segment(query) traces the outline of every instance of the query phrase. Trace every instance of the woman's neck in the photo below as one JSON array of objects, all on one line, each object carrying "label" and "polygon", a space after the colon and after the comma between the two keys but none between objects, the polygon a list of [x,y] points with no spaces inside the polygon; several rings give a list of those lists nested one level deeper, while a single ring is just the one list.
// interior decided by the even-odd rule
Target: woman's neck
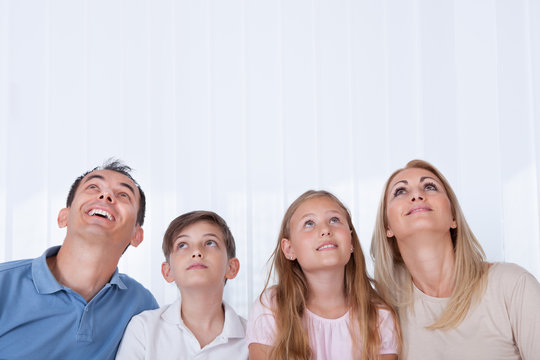
[{"label": "woman's neck", "polygon": [[451,238],[449,232],[438,236],[431,234],[424,234],[412,236],[406,239],[398,240],[398,244],[400,252],[414,283],[421,291],[430,296],[437,297],[450,297],[454,288],[454,277],[455,255]]}]

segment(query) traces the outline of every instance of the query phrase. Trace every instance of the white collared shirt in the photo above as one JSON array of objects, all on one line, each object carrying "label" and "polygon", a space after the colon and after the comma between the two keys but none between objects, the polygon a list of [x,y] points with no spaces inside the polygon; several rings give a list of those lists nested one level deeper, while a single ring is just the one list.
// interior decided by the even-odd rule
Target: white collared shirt
[{"label": "white collared shirt", "polygon": [[185,325],[180,316],[181,298],[173,303],[155,310],[145,311],[133,317],[127,327],[117,353],[116,359],[236,359],[248,359],[248,349],[245,339],[246,320],[239,316],[229,305],[224,302],[225,318],[223,330],[213,341],[202,348],[193,334]]}]

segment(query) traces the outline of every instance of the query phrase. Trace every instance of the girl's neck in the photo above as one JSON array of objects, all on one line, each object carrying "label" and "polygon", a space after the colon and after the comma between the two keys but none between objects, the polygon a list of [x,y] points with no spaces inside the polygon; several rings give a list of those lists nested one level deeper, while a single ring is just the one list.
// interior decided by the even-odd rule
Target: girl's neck
[{"label": "girl's neck", "polygon": [[412,277],[414,283],[421,291],[430,296],[437,297],[450,297],[454,288],[454,278],[455,256],[453,246],[449,232],[436,237],[433,234],[419,235],[400,241],[398,239],[398,245],[403,259]]},{"label": "girl's neck", "polygon": [[308,293],[306,307],[312,312],[324,318],[334,319],[342,316],[347,312],[349,308],[347,299],[345,295],[344,278],[344,268],[334,271],[327,271],[311,274],[305,273],[308,284]]},{"label": "girl's neck", "polygon": [[181,295],[182,299],[181,312],[181,317],[186,327],[188,327],[197,339],[201,348],[212,342],[222,331],[224,326],[225,316],[222,300],[223,290],[210,294],[206,292],[188,291],[182,291]]}]

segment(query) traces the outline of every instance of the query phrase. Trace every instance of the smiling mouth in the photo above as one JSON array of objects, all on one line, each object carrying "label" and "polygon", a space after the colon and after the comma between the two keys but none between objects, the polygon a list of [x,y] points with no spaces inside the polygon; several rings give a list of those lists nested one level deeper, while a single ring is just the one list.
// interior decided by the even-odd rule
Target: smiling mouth
[{"label": "smiling mouth", "polygon": [[332,248],[337,248],[337,245],[331,244],[326,244],[321,246],[316,249],[318,251],[324,250]]},{"label": "smiling mouth", "polygon": [[100,209],[91,209],[88,213],[89,216],[97,216],[101,217],[106,218],[110,221],[114,221],[114,217],[108,212],[104,210]]},{"label": "smiling mouth", "polygon": [[418,207],[420,208],[416,208],[411,210],[406,214],[408,215],[416,213],[423,212],[431,211],[431,209],[427,207]]}]

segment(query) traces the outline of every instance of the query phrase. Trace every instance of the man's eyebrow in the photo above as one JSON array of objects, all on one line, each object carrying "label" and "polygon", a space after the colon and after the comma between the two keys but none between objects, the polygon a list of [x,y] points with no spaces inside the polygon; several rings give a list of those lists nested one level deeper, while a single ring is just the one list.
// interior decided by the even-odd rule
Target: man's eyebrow
[{"label": "man's eyebrow", "polygon": [[135,194],[134,188],[129,184],[127,183],[121,183],[121,185],[127,187],[133,194],[134,196]]},{"label": "man's eyebrow", "polygon": [[84,182],[85,183],[95,178],[103,180],[105,180],[103,176],[98,174],[92,174],[94,175],[89,175]]}]

